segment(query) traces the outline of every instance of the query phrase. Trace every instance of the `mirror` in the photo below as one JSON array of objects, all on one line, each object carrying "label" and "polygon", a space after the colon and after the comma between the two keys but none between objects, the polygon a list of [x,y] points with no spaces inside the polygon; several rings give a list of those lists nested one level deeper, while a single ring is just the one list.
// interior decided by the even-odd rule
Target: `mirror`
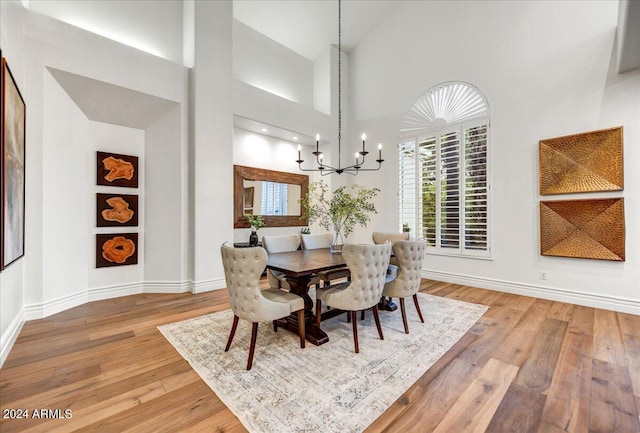
[{"label": "mirror", "polygon": [[267,181],[260,181],[243,179],[243,213],[253,214],[267,216],[299,216],[301,213],[301,206],[298,201],[301,196],[301,185]]},{"label": "mirror", "polygon": [[308,226],[308,220],[301,218],[302,209],[298,201],[308,193],[309,176],[305,175],[234,165],[234,228],[246,228],[250,227],[243,215],[249,213],[256,215],[262,215],[266,227]]}]

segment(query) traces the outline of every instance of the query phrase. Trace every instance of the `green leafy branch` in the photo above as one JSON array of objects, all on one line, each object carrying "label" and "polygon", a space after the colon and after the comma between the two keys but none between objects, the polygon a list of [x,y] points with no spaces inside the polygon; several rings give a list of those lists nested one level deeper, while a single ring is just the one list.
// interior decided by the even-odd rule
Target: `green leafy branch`
[{"label": "green leafy branch", "polygon": [[338,187],[330,197],[328,187],[323,181],[310,183],[308,195],[300,201],[303,209],[303,217],[308,218],[310,223],[317,222],[328,231],[333,231],[336,235],[340,233],[346,237],[353,232],[354,227],[358,225],[365,227],[370,220],[370,213],[377,213],[372,200],[379,192],[379,188],[368,189],[358,185],[352,185],[349,193],[346,186]]},{"label": "green leafy branch", "polygon": [[264,223],[262,215],[253,215],[246,213],[244,215],[250,225],[257,231],[259,229],[264,226]]}]

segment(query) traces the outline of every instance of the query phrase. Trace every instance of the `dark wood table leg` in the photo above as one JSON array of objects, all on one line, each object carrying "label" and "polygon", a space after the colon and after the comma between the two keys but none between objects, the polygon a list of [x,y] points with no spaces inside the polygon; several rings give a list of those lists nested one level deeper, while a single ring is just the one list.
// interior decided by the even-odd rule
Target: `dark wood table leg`
[{"label": "dark wood table leg", "polygon": [[[313,310],[313,301],[308,294],[308,287],[311,279],[310,275],[297,278],[293,277],[287,277],[287,282],[289,283],[291,292],[303,298],[305,307],[305,331],[307,340],[316,345],[320,345],[329,341],[327,334],[319,327],[315,325],[315,316]],[[297,314],[294,313],[286,318],[285,322],[278,325],[294,333],[298,334],[298,321]]]}]

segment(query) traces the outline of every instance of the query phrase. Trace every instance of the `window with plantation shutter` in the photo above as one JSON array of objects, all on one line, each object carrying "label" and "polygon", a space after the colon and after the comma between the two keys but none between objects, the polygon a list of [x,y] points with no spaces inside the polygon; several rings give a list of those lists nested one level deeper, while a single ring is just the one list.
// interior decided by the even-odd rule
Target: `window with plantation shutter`
[{"label": "window with plantation shutter", "polygon": [[485,98],[471,85],[464,83],[445,83],[425,92],[414,105],[405,119],[401,133],[404,138],[398,146],[399,176],[399,215],[400,227],[407,227],[418,237],[424,237],[430,253],[452,255],[489,257],[490,253],[489,230],[489,175],[488,171],[489,113]]}]

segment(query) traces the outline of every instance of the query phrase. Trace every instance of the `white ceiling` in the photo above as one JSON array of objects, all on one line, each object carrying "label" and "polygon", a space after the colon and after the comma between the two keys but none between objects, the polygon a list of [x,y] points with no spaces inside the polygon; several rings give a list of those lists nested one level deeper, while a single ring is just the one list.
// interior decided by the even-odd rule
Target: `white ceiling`
[{"label": "white ceiling", "polygon": [[[234,0],[233,7],[234,18],[308,59],[313,61],[326,52],[329,46],[338,44],[338,0]],[[342,38],[342,50],[347,53],[354,49],[369,33],[390,15],[402,4],[403,0],[342,0]]]}]

